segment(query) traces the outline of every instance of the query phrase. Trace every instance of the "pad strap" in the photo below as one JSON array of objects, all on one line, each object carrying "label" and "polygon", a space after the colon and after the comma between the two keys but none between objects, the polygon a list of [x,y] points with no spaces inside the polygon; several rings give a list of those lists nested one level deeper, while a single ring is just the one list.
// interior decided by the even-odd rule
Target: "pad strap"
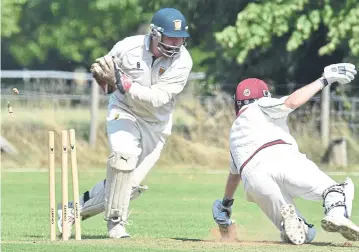
[{"label": "pad strap", "polygon": [[[332,209],[336,207],[342,206],[345,207],[346,210],[346,206],[345,202],[341,201],[339,201],[331,205],[327,208],[325,208],[325,214],[326,214]],[[344,217],[348,218],[347,214],[345,214],[346,216]]]},{"label": "pad strap", "polygon": [[[348,218],[350,218],[349,217],[346,204],[345,205],[346,199],[346,198],[344,190],[345,183],[340,183],[342,184],[336,184],[331,186],[324,190],[322,194],[323,200],[323,206],[325,209],[325,214],[329,213],[330,210],[336,207],[338,207],[343,206],[345,209],[345,217]],[[325,207],[325,201],[328,194],[332,192],[336,192],[339,193],[343,195],[344,199],[343,201],[339,201],[332,204],[328,207]]]},{"label": "pad strap", "polygon": [[340,183],[342,184],[336,184],[331,186],[324,190],[322,194],[323,200],[325,200],[327,196],[330,192],[336,192],[341,193],[345,198],[344,187],[344,183]]}]

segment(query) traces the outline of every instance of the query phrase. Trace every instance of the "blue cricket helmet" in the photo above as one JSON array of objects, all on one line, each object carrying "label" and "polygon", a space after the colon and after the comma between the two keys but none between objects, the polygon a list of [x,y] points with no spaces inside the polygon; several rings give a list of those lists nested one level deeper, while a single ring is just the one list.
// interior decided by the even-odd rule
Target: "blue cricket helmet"
[{"label": "blue cricket helmet", "polygon": [[176,9],[172,8],[162,8],[155,13],[151,21],[151,28],[155,28],[164,35],[168,37],[181,37],[186,38],[190,36],[188,32],[188,28],[186,20],[184,16],[181,12]]}]

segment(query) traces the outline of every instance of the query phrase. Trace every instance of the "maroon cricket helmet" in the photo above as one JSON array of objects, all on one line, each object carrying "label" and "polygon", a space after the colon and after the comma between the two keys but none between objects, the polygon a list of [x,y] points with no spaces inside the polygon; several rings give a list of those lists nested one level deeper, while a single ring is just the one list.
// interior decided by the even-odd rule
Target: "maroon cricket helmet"
[{"label": "maroon cricket helmet", "polygon": [[234,96],[236,114],[238,117],[238,113],[240,109],[243,105],[247,105],[262,97],[269,97],[271,96],[267,85],[264,81],[256,78],[249,78],[242,81],[237,85],[236,92]]}]

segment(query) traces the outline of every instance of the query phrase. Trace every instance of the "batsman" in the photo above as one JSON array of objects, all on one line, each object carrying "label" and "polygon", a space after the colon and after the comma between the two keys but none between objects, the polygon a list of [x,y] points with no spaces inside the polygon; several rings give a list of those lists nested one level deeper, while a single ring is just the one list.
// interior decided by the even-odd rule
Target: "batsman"
[{"label": "batsman", "polygon": [[231,232],[235,224],[231,221],[232,206],[234,202],[234,193],[242,179],[247,201],[256,203],[280,232],[282,242],[297,244],[309,243],[315,238],[316,230],[313,225],[309,224],[295,205],[293,199],[299,197],[306,200],[321,201],[324,208],[324,217],[321,221],[322,228],[328,232],[337,232],[347,239],[353,241],[359,241],[359,227],[350,220],[354,195],[354,186],[350,178],[339,184],[319,169],[317,165],[300,152],[296,141],[290,133],[287,123],[288,115],[296,109],[305,103],[324,88],[328,88],[334,82],[344,85],[352,81],[357,73],[354,64],[341,63],[326,66],[322,77],[290,94],[281,98],[273,98],[269,92],[267,84],[260,79],[252,78],[244,80],[238,84],[234,98],[234,106],[237,117],[230,130],[230,147],[231,165],[223,200],[215,200],[212,209],[213,217],[223,234]]},{"label": "batsman", "polygon": [[[130,199],[134,199],[148,188],[140,184],[158,160],[166,140],[171,133],[172,123],[172,117],[176,96],[181,93],[187,82],[192,66],[192,59],[186,48],[186,40],[189,36],[186,20],[181,12],[172,8],[164,8],[157,11],[152,17],[149,34],[128,37],[116,43],[108,54],[96,60],[91,67],[91,71],[98,84],[107,92],[111,94],[109,100],[107,119],[107,133],[111,153],[108,158],[106,179],[99,182],[91,189],[87,191],[80,198],[82,220],[103,212],[104,218],[107,222],[108,234],[109,238],[124,238],[129,237],[125,227],[128,222]],[[68,223],[71,227],[74,223],[73,212],[70,211]],[[61,219],[59,219],[58,226],[61,232]],[[72,210],[72,202],[69,202],[69,210]],[[59,208],[59,218],[61,218],[61,208]]]}]

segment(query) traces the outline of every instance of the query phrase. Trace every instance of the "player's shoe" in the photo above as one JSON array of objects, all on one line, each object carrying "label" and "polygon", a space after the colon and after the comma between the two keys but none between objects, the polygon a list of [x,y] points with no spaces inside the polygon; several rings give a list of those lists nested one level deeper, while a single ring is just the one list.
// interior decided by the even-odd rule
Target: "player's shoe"
[{"label": "player's shoe", "polygon": [[[304,224],[305,235],[306,233],[306,238],[304,243],[309,243],[313,241],[315,237],[316,233],[316,230],[313,225],[305,223],[306,222],[299,217],[298,218],[303,221],[304,221],[305,225]],[[292,243],[292,242],[288,237],[284,229],[284,222],[281,223],[280,235],[281,241],[284,243]]]},{"label": "player's shoe", "polygon": [[[68,202],[68,219],[67,224],[69,227],[69,239],[71,236],[72,226],[74,225],[75,221],[74,213],[73,202]],[[62,234],[62,205],[60,202],[57,206],[58,220],[57,224],[60,234]],[[81,213],[82,206],[80,206],[80,211]]]},{"label": "player's shoe", "polygon": [[[306,234],[305,225],[304,221],[299,218],[296,213],[295,207],[291,204],[286,204],[281,207],[280,212],[283,218],[283,227],[285,234],[291,243],[298,245],[299,245],[303,244],[306,240]],[[314,235],[313,238],[314,240]]]},{"label": "player's shoe", "polygon": [[326,215],[321,221],[321,225],[324,230],[328,232],[339,232],[342,236],[351,241],[359,241],[359,227],[352,222],[352,221],[347,218],[343,216],[336,216]]},{"label": "player's shoe", "polygon": [[128,238],[131,236],[126,232],[125,223],[111,220],[110,220],[108,221],[107,222],[108,234],[110,238],[119,239],[124,238]]}]

